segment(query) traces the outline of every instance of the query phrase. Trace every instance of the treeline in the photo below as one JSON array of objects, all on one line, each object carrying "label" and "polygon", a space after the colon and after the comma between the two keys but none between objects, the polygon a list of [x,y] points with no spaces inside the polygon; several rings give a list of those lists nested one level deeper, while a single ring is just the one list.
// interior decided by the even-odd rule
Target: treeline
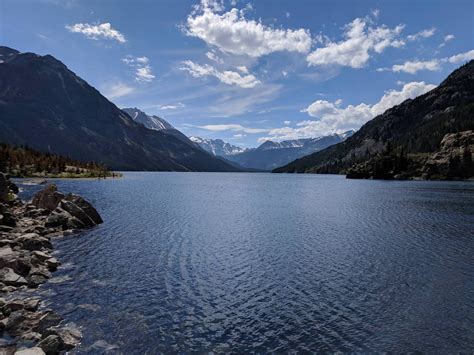
[{"label": "treeline", "polygon": [[13,146],[2,143],[0,145],[0,171],[5,172],[15,177],[101,177],[118,176],[118,174],[111,172],[109,168],[102,164],[94,162],[83,162],[59,155],[49,153],[45,153],[34,150],[26,146]]}]

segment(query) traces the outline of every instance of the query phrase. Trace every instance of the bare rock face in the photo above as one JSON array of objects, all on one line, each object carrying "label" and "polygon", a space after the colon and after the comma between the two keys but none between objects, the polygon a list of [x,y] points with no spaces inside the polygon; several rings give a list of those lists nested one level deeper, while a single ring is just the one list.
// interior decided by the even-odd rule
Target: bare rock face
[{"label": "bare rock face", "polygon": [[439,151],[431,155],[426,161],[423,168],[423,174],[425,178],[432,179],[466,179],[474,177],[474,166],[473,162],[474,146],[474,131],[470,130],[461,132],[446,134],[441,141],[441,146]]}]

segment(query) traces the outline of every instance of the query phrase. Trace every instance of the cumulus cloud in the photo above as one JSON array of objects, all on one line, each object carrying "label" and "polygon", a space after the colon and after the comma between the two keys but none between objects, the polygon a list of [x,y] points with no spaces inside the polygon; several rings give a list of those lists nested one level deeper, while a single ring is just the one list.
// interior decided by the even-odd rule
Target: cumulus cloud
[{"label": "cumulus cloud", "polygon": [[468,61],[474,59],[474,50],[471,50],[466,52],[451,56],[446,59],[449,63],[453,63],[455,64]]},{"label": "cumulus cloud", "polygon": [[239,124],[213,124],[215,125],[210,125],[198,126],[199,128],[215,132],[230,131],[248,133],[252,134],[253,133],[262,133],[270,131],[268,129],[252,128],[243,126]]},{"label": "cumulus cloud", "polygon": [[434,59],[427,61],[421,61],[417,60],[411,61],[406,61],[405,63],[401,64],[394,65],[390,68],[379,68],[376,70],[380,72],[385,71],[402,72],[412,74],[414,74],[422,70],[436,71],[441,69],[442,65],[445,63],[449,63],[456,64],[468,61],[474,59],[474,49],[466,52],[455,55],[448,57],[438,59]]},{"label": "cumulus cloud", "polygon": [[310,66],[337,65],[355,68],[361,68],[365,66],[373,53],[382,53],[387,47],[403,47],[404,41],[398,38],[404,27],[403,25],[399,25],[392,29],[389,28],[384,25],[377,27],[370,27],[368,19],[356,18],[352,22],[345,26],[344,39],[338,42],[334,42],[326,40],[324,46],[316,49],[307,56],[307,61]]},{"label": "cumulus cloud", "polygon": [[96,25],[92,25],[87,23],[79,23],[72,25],[66,25],[65,27],[71,32],[76,33],[80,33],[86,36],[87,38],[96,40],[101,39],[115,40],[121,43],[125,43],[126,41],[125,36],[117,30],[112,27],[110,23],[104,23]]},{"label": "cumulus cloud", "polygon": [[115,99],[133,93],[136,89],[127,85],[121,82],[116,82],[118,83],[114,83],[104,89],[104,96],[105,96],[109,99]]},{"label": "cumulus cloud", "polygon": [[285,51],[306,53],[310,50],[311,44],[311,36],[309,30],[303,29],[279,29],[265,25],[260,21],[246,19],[245,15],[246,9],[240,10],[233,8],[229,11],[221,13],[224,9],[221,2],[203,0],[188,17],[185,32],[189,36],[200,38],[209,45],[218,49],[222,52],[237,55],[243,55],[257,58],[274,52]]},{"label": "cumulus cloud", "polygon": [[407,73],[414,74],[419,71],[424,70],[432,71],[436,71],[441,69],[440,61],[435,59],[428,61],[408,61],[400,65],[392,65],[392,72],[403,72]]},{"label": "cumulus cloud", "polygon": [[150,82],[155,79],[155,75],[153,74],[151,66],[148,64],[150,59],[145,56],[141,57],[135,57],[131,55],[127,55],[122,61],[129,66],[135,68],[135,80],[142,82]]},{"label": "cumulus cloud", "polygon": [[395,90],[391,90],[385,93],[378,102],[372,105],[371,104],[361,103],[357,105],[350,105],[343,107],[341,99],[331,102],[324,100],[318,100],[314,102],[302,111],[307,112],[309,116],[317,118],[316,120],[308,120],[297,123],[297,128],[288,127],[288,126],[270,130],[267,137],[261,137],[259,141],[272,140],[276,140],[295,139],[307,137],[316,137],[334,133],[340,133],[350,130],[359,128],[368,121],[378,115],[384,112],[388,109],[410,98],[414,98],[435,88],[435,85],[427,84],[424,82],[412,82],[404,85],[399,91]]},{"label": "cumulus cloud", "polygon": [[243,75],[237,72],[228,70],[220,71],[208,64],[202,65],[197,64],[189,60],[182,62],[183,66],[179,69],[189,72],[192,76],[197,78],[201,77],[212,76],[216,77],[220,81],[228,85],[234,85],[238,86],[242,88],[252,88],[261,83],[255,76],[251,74]]},{"label": "cumulus cloud", "polygon": [[419,40],[424,38],[428,38],[434,35],[436,31],[436,27],[435,29],[434,27],[430,29],[426,29],[412,35],[408,35],[407,38],[408,41],[412,41]]}]

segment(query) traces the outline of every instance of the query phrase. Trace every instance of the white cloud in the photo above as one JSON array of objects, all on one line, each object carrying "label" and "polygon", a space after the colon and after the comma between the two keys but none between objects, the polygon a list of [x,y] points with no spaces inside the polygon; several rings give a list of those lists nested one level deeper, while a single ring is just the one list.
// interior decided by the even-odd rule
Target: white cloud
[{"label": "white cloud", "polygon": [[223,60],[213,52],[211,51],[210,51],[206,53],[207,58],[217,63],[222,64],[223,64]]},{"label": "white cloud", "polygon": [[285,126],[286,125],[290,125],[291,121],[284,121]]},{"label": "white cloud", "polygon": [[399,65],[393,65],[391,69],[394,72],[403,72],[407,73],[414,74],[419,71],[423,70],[434,71],[441,70],[440,61],[435,59],[428,61],[408,61],[403,64]]},{"label": "white cloud", "polygon": [[452,40],[455,39],[455,36],[451,34],[447,35],[444,37],[444,42],[447,42]]},{"label": "white cloud", "polygon": [[150,59],[145,56],[141,57],[135,57],[131,55],[127,55],[122,61],[129,66],[135,68],[135,80],[142,82],[150,82],[155,79],[155,75],[153,74],[151,66],[148,64]]},{"label": "white cloud", "polygon": [[448,61],[451,63],[459,63],[468,61],[474,59],[474,50],[471,50],[466,52],[451,56],[452,57],[447,58],[447,62]]},{"label": "white cloud", "polygon": [[209,1],[202,1],[188,17],[185,30],[187,35],[200,38],[210,46],[218,48],[221,52],[239,55],[243,55],[257,58],[274,52],[285,51],[306,53],[310,50],[311,44],[311,36],[309,30],[303,29],[277,29],[270,26],[264,25],[261,21],[249,20],[245,18],[245,10],[239,10],[235,8],[221,14],[217,12],[224,11],[223,7],[211,6]]},{"label": "white cloud", "polygon": [[139,81],[148,82],[152,81],[155,77],[152,73],[151,67],[147,65],[143,67],[137,68],[136,73],[136,80]]},{"label": "white cloud", "polygon": [[280,73],[282,73],[283,77],[287,77],[288,76],[288,72],[284,70]]},{"label": "white cloud", "polygon": [[161,105],[158,107],[162,110],[172,110],[185,107],[185,105],[183,103],[179,102],[175,104],[163,105]]},{"label": "white cloud", "polygon": [[228,85],[234,85],[238,86],[242,88],[252,88],[261,83],[253,74],[243,75],[243,76],[237,72],[228,70],[220,71],[213,67],[207,64],[201,65],[195,63],[189,60],[182,62],[183,66],[179,69],[189,72],[192,76],[197,78],[201,77],[212,76],[216,77],[220,81]]},{"label": "white cloud", "polygon": [[241,138],[246,137],[246,134],[245,134],[237,133],[239,134],[234,134],[233,137],[236,138]]},{"label": "white cloud", "polygon": [[409,98],[413,98],[432,90],[436,86],[423,82],[413,82],[405,84],[399,91],[393,90],[386,92],[378,102],[372,105],[363,103],[356,105],[341,106],[342,101],[329,102],[324,100],[317,100],[302,111],[307,112],[309,116],[317,118],[317,120],[308,120],[297,123],[297,128],[285,127],[270,130],[267,137],[261,137],[259,141],[294,139],[308,137],[316,137],[334,133],[341,133],[353,129],[357,129],[365,123],[376,116],[384,112],[388,109],[404,101]]},{"label": "white cloud", "polygon": [[236,70],[237,68],[241,73],[245,74],[249,74],[249,72],[246,66],[236,66]]},{"label": "white cloud", "polygon": [[128,95],[134,92],[135,88],[128,86],[128,85],[121,82],[117,82],[105,88],[104,92],[104,96],[105,96],[109,99],[113,99]]},{"label": "white cloud", "polygon": [[368,19],[356,18],[352,22],[345,26],[344,40],[338,42],[326,41],[324,47],[317,48],[307,56],[307,60],[310,66],[331,65],[348,66],[354,68],[361,68],[365,66],[373,53],[382,53],[387,47],[400,47],[404,45],[404,42],[397,38],[405,26],[399,25],[392,29],[389,28],[384,25],[377,27],[372,27],[368,25]]},{"label": "white cloud", "polygon": [[436,27],[435,29],[434,27],[430,29],[426,29],[412,35],[407,36],[407,40],[412,41],[418,40],[424,38],[428,38],[434,35],[436,31]]},{"label": "white cloud", "polygon": [[104,23],[96,25],[92,25],[87,23],[79,23],[72,25],[66,25],[65,27],[71,32],[76,33],[80,33],[91,39],[97,40],[101,38],[106,39],[115,40],[121,43],[125,43],[126,41],[124,35],[117,30],[112,27],[110,23]]},{"label": "white cloud", "polygon": [[199,128],[215,132],[229,131],[242,132],[251,134],[256,133],[262,133],[270,131],[267,129],[252,128],[243,126],[239,124],[216,124],[214,125],[210,125],[198,126]]},{"label": "white cloud", "polygon": [[434,59],[427,61],[420,61],[416,60],[412,61],[406,61],[405,63],[401,64],[394,65],[390,68],[378,68],[377,71],[381,72],[385,71],[402,72],[413,74],[417,73],[419,71],[424,70],[435,71],[440,70],[443,64],[448,62],[454,64],[468,61],[474,59],[474,49],[466,52],[455,55],[448,57],[438,59]]}]

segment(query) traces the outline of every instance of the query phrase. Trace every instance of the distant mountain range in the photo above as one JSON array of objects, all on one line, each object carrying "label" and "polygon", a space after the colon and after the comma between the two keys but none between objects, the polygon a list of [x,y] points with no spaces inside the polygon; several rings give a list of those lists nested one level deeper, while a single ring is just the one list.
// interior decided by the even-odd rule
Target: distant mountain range
[{"label": "distant mountain range", "polygon": [[409,99],[398,105],[391,108],[368,122],[357,132],[345,141],[304,157],[274,170],[276,172],[320,173],[347,173],[349,177],[374,178],[411,178],[415,177],[430,178],[464,178],[473,177],[474,129],[474,61],[471,61],[453,72],[435,89],[414,99]]},{"label": "distant mountain range", "polygon": [[[0,47],[0,141],[14,145],[27,145],[41,151],[64,155],[83,161],[94,161],[102,163],[116,170],[222,171],[239,171],[237,168],[211,155],[199,148],[186,137],[163,120],[151,116],[153,120],[137,123],[131,117],[108,100],[98,91],[70,70],[61,62],[50,55],[41,56],[33,53],[22,53],[7,47]],[[142,120],[142,114],[136,110],[140,114],[134,117],[138,121]],[[161,126],[164,130],[156,130]]]},{"label": "distant mountain range", "polygon": [[281,141],[283,142],[266,141],[256,148],[243,148],[234,146],[219,139],[205,139],[198,137],[191,137],[191,140],[197,143],[204,149],[217,156],[220,156],[245,168],[269,171],[275,168],[286,164],[296,159],[323,149],[331,145],[341,142],[352,135],[354,131],[348,131],[342,134],[334,134],[322,137]]},{"label": "distant mountain range", "polygon": [[197,144],[202,148],[213,155],[222,157],[227,158],[230,156],[244,152],[248,149],[246,148],[242,148],[223,141],[224,140],[218,139],[207,139],[199,137],[193,136],[189,139]]}]

